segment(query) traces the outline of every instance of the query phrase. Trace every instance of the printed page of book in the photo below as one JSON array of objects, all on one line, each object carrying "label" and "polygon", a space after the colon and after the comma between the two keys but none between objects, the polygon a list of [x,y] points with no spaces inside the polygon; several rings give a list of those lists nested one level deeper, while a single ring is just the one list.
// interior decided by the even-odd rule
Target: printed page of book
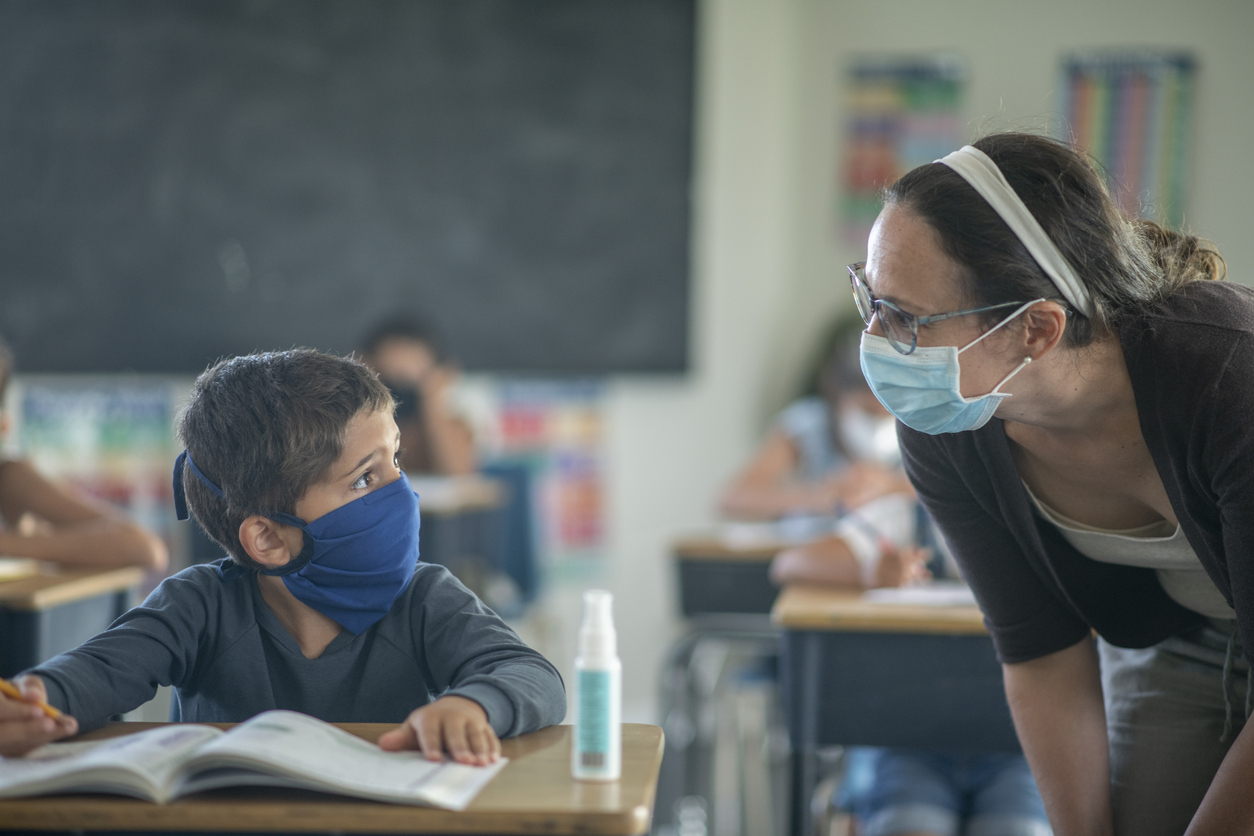
[{"label": "printed page of book", "polygon": [[[390,802],[437,806],[449,809],[463,809],[503,766],[505,759],[489,767],[472,767],[446,762],[430,762],[417,752],[388,752],[371,743],[317,719],[290,711],[269,711],[255,717],[202,748],[184,767],[185,779],[177,791],[181,794],[237,784],[288,785]],[[245,771],[265,772],[270,778],[251,778]]]},{"label": "printed page of book", "polygon": [[163,803],[171,798],[171,788],[180,769],[203,744],[224,734],[220,730],[207,726],[182,723],[100,741],[48,744],[20,758],[0,758],[0,797],[14,797],[67,792],[101,792],[127,795]]}]

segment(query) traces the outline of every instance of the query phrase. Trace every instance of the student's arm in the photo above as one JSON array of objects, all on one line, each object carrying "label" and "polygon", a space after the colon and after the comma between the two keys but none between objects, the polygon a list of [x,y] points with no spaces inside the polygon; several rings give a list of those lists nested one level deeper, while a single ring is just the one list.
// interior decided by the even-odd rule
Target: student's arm
[{"label": "student's arm", "polygon": [[452,725],[466,727],[466,701],[482,710],[492,734],[503,739],[561,722],[566,710],[565,690],[558,671],[542,655],[525,645],[518,636],[443,567],[420,563],[416,577],[406,592],[412,612],[414,641],[429,672],[431,691],[443,697],[414,711],[403,725],[379,740],[384,749],[419,748],[431,755],[423,741],[431,713],[448,716]]},{"label": "student's arm", "polygon": [[771,563],[771,579],[778,584],[801,582],[825,584],[864,589],[898,586],[927,579],[926,563],[930,556],[929,551],[913,547],[917,533],[919,507],[911,494],[893,494],[875,499],[840,520],[832,536],[781,552]]},{"label": "student's arm", "polygon": [[[1110,794],[1109,761],[1106,722],[1098,661],[1093,639],[1087,637],[1071,647],[1031,661],[1003,665],[1005,688],[1018,736],[1042,796],[1054,834],[1061,836],[1110,836],[1113,832]],[[1232,834],[1235,830],[1213,831]]]},{"label": "student's arm", "polygon": [[930,557],[929,550],[910,547],[885,546],[873,562],[865,568],[859,561],[847,541],[836,535],[815,542],[785,550],[774,558],[770,566],[770,576],[773,583],[781,586],[792,583],[810,583],[862,589],[897,587],[913,582],[927,579],[926,564]]},{"label": "student's arm", "polygon": [[236,637],[222,634],[235,622],[224,615],[216,569],[211,566],[196,566],[162,582],[142,604],[127,611],[104,632],[26,672],[42,679],[50,704],[75,718],[83,731],[104,725],[113,715],[129,712],[153,698],[158,686],[179,685],[192,676],[204,645],[215,640],[228,647]]},{"label": "student's arm", "polygon": [[733,477],[719,500],[719,510],[724,516],[742,519],[773,519],[789,513],[804,512],[830,513],[839,497],[831,492],[827,483],[807,484],[791,481],[798,466],[798,452],[790,438],[780,430],[774,430],[758,449],[750,461]]},{"label": "student's arm", "polygon": [[1250,833],[1254,815],[1254,794],[1250,793],[1250,779],[1254,772],[1254,722],[1248,722],[1230,748],[1184,836],[1223,836],[1227,834]]},{"label": "student's arm", "polygon": [[[106,507],[90,503],[42,476],[27,461],[13,460],[0,464],[0,512],[8,524],[0,533],[0,554],[41,559],[76,565],[115,566],[135,565],[151,569],[164,569],[169,561],[166,547],[158,537]],[[47,524],[29,533],[19,531],[16,523],[28,514]]]}]

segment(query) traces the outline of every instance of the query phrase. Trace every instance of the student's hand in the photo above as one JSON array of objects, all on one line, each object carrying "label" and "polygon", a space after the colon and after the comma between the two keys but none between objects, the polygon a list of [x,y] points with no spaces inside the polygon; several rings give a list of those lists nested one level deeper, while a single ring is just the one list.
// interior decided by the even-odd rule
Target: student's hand
[{"label": "student's hand", "polygon": [[46,690],[41,680],[33,675],[16,678],[13,683],[22,691],[24,700],[12,699],[0,693],[0,756],[9,757],[21,756],[48,742],[76,734],[78,729],[77,722],[67,714],[56,720],[49,718],[37,703],[46,699]]},{"label": "student's hand", "polygon": [[437,364],[426,371],[419,382],[419,387],[422,393],[424,408],[445,410],[447,394],[451,389],[459,376],[458,371],[455,367],[441,364]]},{"label": "student's hand", "polygon": [[412,712],[401,726],[386,733],[379,738],[379,746],[386,750],[418,749],[430,760],[442,760],[446,751],[456,762],[471,765],[485,765],[493,763],[500,757],[500,742],[490,725],[485,711],[479,704],[467,698],[452,695],[443,697]]},{"label": "student's hand", "polygon": [[931,557],[931,550],[912,547],[897,549],[885,546],[882,551],[869,579],[867,588],[898,587],[914,583],[927,582],[932,576],[925,566]]},{"label": "student's hand", "polygon": [[894,493],[904,493],[914,496],[914,490],[905,474],[898,468],[893,468],[874,462],[858,461],[852,463],[831,479],[830,490],[837,500],[848,509],[855,509],[875,499]]}]

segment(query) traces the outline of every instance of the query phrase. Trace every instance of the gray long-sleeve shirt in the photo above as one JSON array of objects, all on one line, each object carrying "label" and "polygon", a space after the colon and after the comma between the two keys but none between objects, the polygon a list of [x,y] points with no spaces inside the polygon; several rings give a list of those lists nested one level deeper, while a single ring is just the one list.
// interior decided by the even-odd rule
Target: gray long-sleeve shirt
[{"label": "gray long-sleeve shirt", "polygon": [[50,703],[75,717],[83,729],[93,728],[150,700],[159,685],[175,686],[172,719],[190,722],[239,722],[267,709],[294,709],[330,722],[401,722],[414,709],[450,693],[479,702],[498,736],[513,736],[562,721],[566,705],[563,683],[554,666],[532,649],[442,566],[420,563],[409,583],[386,616],[359,636],[343,630],[316,659],[308,659],[262,599],[254,572],[221,573],[220,562],[192,567],[164,581],[141,605],[122,615],[107,631],[29,671],[45,680]]}]

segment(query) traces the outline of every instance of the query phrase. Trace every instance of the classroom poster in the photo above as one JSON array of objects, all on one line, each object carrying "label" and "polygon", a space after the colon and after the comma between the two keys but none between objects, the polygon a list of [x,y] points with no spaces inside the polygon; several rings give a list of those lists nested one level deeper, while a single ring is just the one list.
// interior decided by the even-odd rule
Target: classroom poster
[{"label": "classroom poster", "polygon": [[882,206],[881,190],[918,165],[932,162],[961,146],[964,139],[961,111],[966,74],[963,63],[953,55],[925,56],[868,56],[855,60],[847,70],[846,148],[840,170],[840,216],[845,236],[853,243],[864,243]]},{"label": "classroom poster", "polygon": [[582,577],[586,571],[599,567],[603,551],[605,532],[602,385],[594,381],[579,380],[571,381],[508,381],[498,384],[495,455],[506,460],[524,460],[530,465],[533,476],[533,509],[536,517],[540,563],[549,575]]},{"label": "classroom poster", "polygon": [[1077,54],[1064,59],[1060,86],[1062,121],[1060,138],[1094,159],[1105,176],[1109,190],[1126,215],[1151,219],[1166,227],[1180,229],[1185,221],[1185,206],[1196,60],[1187,52],[1159,52],[1139,50]]}]

